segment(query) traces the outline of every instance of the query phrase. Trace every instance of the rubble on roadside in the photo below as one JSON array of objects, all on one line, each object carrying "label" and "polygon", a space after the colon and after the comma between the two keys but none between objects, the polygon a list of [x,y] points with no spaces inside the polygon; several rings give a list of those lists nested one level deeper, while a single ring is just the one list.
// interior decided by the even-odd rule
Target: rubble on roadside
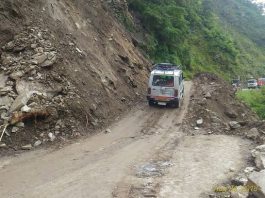
[{"label": "rubble on roadside", "polygon": [[220,78],[213,74],[205,73],[199,73],[193,81],[196,88],[193,92],[187,116],[185,120],[184,119],[183,129],[187,134],[198,135],[202,133],[206,135],[216,134],[237,135],[251,140],[261,145],[252,150],[251,154],[253,158],[253,167],[248,167],[243,171],[235,174],[235,176],[227,184],[231,189],[225,192],[211,194],[208,196],[217,198],[221,197],[244,198],[250,197],[265,198],[265,131],[264,133],[265,126],[265,122],[260,120],[256,114],[247,106],[240,101],[236,99],[235,90],[230,85]]},{"label": "rubble on roadside", "polygon": [[[14,150],[29,150],[40,145],[49,141],[53,142],[56,138],[55,133],[58,135],[66,135],[67,129],[61,134],[61,128],[68,128],[70,135],[72,129],[76,128],[74,119],[71,123],[63,121],[68,117],[59,118],[59,111],[64,111],[66,105],[66,101],[77,97],[74,91],[75,87],[66,79],[61,76],[58,82],[58,75],[55,71],[58,64],[58,57],[60,56],[52,43],[53,36],[47,30],[43,30],[37,27],[28,27],[23,31],[16,35],[13,40],[4,45],[0,51],[0,126],[1,124],[0,133],[2,133],[0,148],[5,149],[10,148]],[[71,126],[67,127],[66,123]]]},{"label": "rubble on roadside", "polygon": [[[261,143],[265,142],[265,132],[263,131],[265,127],[265,122],[260,120],[256,114],[247,106],[240,101],[236,99],[235,91],[232,86],[214,74],[206,73],[198,73],[195,77],[193,81],[194,90],[190,100],[189,110],[183,125],[184,131],[188,134],[194,134],[194,135],[202,133],[215,134],[238,135],[243,136],[249,139],[256,141],[257,143]],[[201,127],[201,131],[197,129]],[[200,122],[203,121],[203,124]]]}]

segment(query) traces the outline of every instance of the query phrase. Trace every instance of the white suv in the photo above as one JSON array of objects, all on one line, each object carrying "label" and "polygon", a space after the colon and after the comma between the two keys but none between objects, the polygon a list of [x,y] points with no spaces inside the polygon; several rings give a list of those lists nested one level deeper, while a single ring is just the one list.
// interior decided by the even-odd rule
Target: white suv
[{"label": "white suv", "polygon": [[148,93],[147,98],[148,101],[150,106],[151,106],[155,104],[166,106],[164,105],[170,104],[177,108],[180,107],[181,101],[184,95],[184,82],[183,71],[177,66],[173,64],[167,63],[161,63],[156,65],[155,65],[149,79]]},{"label": "white suv", "polygon": [[251,89],[256,89],[258,87],[258,83],[256,79],[250,79],[249,81],[248,79],[247,85],[249,89],[253,88]]}]

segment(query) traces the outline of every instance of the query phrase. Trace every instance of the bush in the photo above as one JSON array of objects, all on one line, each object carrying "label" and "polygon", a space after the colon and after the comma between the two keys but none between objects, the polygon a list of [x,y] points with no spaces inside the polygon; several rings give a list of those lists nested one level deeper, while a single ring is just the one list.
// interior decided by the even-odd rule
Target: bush
[{"label": "bush", "polygon": [[260,89],[262,90],[247,90],[241,91],[237,93],[237,97],[244,102],[249,106],[263,119],[265,119],[265,88]]}]

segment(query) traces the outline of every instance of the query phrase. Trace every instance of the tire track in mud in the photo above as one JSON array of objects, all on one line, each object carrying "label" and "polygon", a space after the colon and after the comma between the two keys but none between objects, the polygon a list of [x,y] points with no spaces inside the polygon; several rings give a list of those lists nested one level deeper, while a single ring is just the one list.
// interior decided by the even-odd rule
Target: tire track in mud
[{"label": "tire track in mud", "polygon": [[191,83],[186,83],[187,89],[186,87],[187,93],[180,109],[164,108],[155,107],[149,111],[153,111],[150,116],[143,125],[141,132],[147,135],[152,135],[156,134],[161,135],[160,141],[160,145],[154,145],[154,151],[152,155],[152,158],[147,161],[143,161],[139,164],[134,166],[131,171],[129,175],[123,178],[123,180],[118,183],[112,194],[116,198],[130,198],[153,197],[157,197],[160,188],[161,178],[166,172],[169,167],[172,166],[170,160],[183,135],[181,131],[180,126],[185,115],[187,111],[188,106],[190,97]]}]

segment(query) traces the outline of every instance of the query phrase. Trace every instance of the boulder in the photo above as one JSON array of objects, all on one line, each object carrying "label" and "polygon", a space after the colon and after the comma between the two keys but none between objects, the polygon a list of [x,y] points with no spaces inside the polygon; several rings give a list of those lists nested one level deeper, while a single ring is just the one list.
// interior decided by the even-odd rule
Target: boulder
[{"label": "boulder", "polygon": [[4,47],[6,51],[12,51],[15,46],[15,42],[13,41],[11,41],[7,43]]},{"label": "boulder", "polygon": [[263,145],[256,147],[253,151],[252,149],[252,153],[251,151],[253,157],[255,158],[255,163],[257,168],[262,169],[264,169],[265,167],[265,145]]},{"label": "boulder", "polygon": [[203,119],[201,118],[196,121],[197,126],[201,126],[203,123]]},{"label": "boulder", "polygon": [[10,107],[14,100],[8,96],[3,96],[5,97],[0,97],[0,107],[3,106],[5,106],[9,108]]},{"label": "boulder", "polygon": [[207,92],[205,95],[206,100],[207,99],[210,99],[212,97],[210,92]]},{"label": "boulder", "polygon": [[259,132],[257,128],[253,128],[251,129],[250,130],[250,131],[246,133],[246,136],[249,138],[254,140],[258,138],[259,136]]},{"label": "boulder", "polygon": [[5,143],[1,143],[0,141],[0,148],[7,148],[7,145]]},{"label": "boulder", "polygon": [[236,176],[236,177],[231,180],[231,183],[236,186],[246,185],[248,181],[247,176],[244,174],[240,174]]},{"label": "boulder", "polygon": [[261,152],[265,152],[265,144],[263,145],[258,146],[254,149],[257,151]]},{"label": "boulder", "polygon": [[21,149],[24,150],[31,150],[32,149],[32,145],[30,144],[29,144],[22,146]]},{"label": "boulder", "polygon": [[54,52],[50,52],[47,56],[48,56],[48,59],[46,60],[41,64],[39,65],[42,67],[50,67],[51,66],[56,62],[57,58],[56,54]]},{"label": "boulder", "polygon": [[17,127],[13,127],[12,129],[12,133],[15,133],[19,131],[19,128]]},{"label": "boulder", "polygon": [[10,109],[9,112],[13,112],[19,110],[24,106],[25,106],[31,97],[33,93],[34,92],[25,92],[21,94],[15,99],[15,100],[12,104]]},{"label": "boulder", "polygon": [[56,138],[54,134],[53,133],[49,133],[48,136],[48,137],[51,139],[49,140],[53,142]]},{"label": "boulder", "polygon": [[255,171],[249,175],[247,186],[251,187],[251,194],[252,194],[258,198],[264,198],[265,196],[265,170],[258,172]]},{"label": "boulder", "polygon": [[21,110],[23,112],[30,112],[31,110],[31,108],[26,105],[22,107]]},{"label": "boulder", "polygon": [[33,63],[31,64],[39,65],[43,63],[47,60],[48,57],[47,54],[43,53],[44,54],[39,53],[37,54],[36,54],[31,58],[33,58],[31,62]]},{"label": "boulder", "polygon": [[5,87],[6,85],[7,79],[8,81],[8,76],[3,75],[5,74],[0,74],[0,89]]},{"label": "boulder", "polygon": [[254,171],[255,171],[255,167],[246,167],[244,171],[244,173],[248,175]]},{"label": "boulder", "polygon": [[24,75],[24,72],[22,71],[16,71],[12,73],[8,76],[12,79],[15,80],[16,80],[20,78]]},{"label": "boulder", "polygon": [[238,114],[232,109],[228,109],[224,112],[226,116],[232,119],[239,117],[238,116]]},{"label": "boulder", "polygon": [[20,128],[26,127],[25,126],[24,122],[20,122],[15,125]]},{"label": "boulder", "polygon": [[229,122],[229,125],[231,129],[237,129],[241,127],[241,126],[238,122],[234,121],[230,121],[232,122]]},{"label": "boulder", "polygon": [[220,123],[221,121],[221,119],[216,116],[211,116],[211,121],[214,123]]},{"label": "boulder", "polygon": [[8,86],[1,89],[0,87],[0,95],[2,96],[7,94],[11,92],[12,91],[13,91],[12,87],[10,86]]},{"label": "boulder", "polygon": [[41,145],[43,143],[39,140],[38,140],[34,143],[34,147],[37,147]]},{"label": "boulder", "polygon": [[249,194],[248,189],[244,186],[238,186],[234,188],[231,190],[231,198],[247,198]]},{"label": "boulder", "polygon": [[106,129],[105,132],[106,133],[111,133],[111,130],[110,129]]}]

